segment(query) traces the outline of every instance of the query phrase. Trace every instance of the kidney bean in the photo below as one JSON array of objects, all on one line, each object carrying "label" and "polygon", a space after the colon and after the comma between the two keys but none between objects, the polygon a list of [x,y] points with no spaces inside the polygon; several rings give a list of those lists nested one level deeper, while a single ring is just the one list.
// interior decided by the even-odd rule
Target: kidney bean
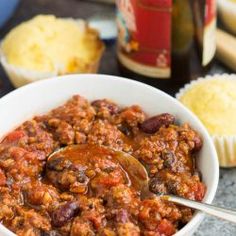
[{"label": "kidney bean", "polygon": [[167,192],[167,190],[165,184],[161,181],[159,180],[161,179],[155,177],[151,179],[149,183],[149,190],[154,193],[159,194],[166,194]]},{"label": "kidney bean", "polygon": [[175,117],[173,115],[166,113],[162,113],[164,114],[159,114],[161,115],[154,116],[146,120],[140,125],[140,129],[144,132],[147,133],[152,134],[156,132],[163,126],[169,126],[169,125],[174,123],[175,121]]},{"label": "kidney bean", "polygon": [[168,193],[172,194],[177,195],[177,193],[178,183],[173,180],[169,180],[167,183],[167,187]]},{"label": "kidney bean", "polygon": [[122,223],[123,224],[127,222],[128,222],[129,218],[129,216],[127,210],[123,209],[121,209],[117,211],[116,216],[116,220],[118,223]]},{"label": "kidney bean", "polygon": [[64,225],[72,218],[78,213],[79,207],[78,203],[76,202],[68,202],[58,207],[52,214],[52,224],[56,227],[60,227]]},{"label": "kidney bean", "polygon": [[176,161],[176,157],[174,153],[170,151],[166,151],[162,152],[162,158],[164,161],[163,163],[164,167],[169,168],[173,167],[173,165],[174,165]]},{"label": "kidney bean", "polygon": [[201,151],[199,150],[202,148],[203,142],[200,136],[196,135],[193,140],[194,144],[194,147],[192,151],[195,152]]},{"label": "kidney bean", "polygon": [[108,110],[111,115],[117,114],[119,110],[118,106],[115,104],[105,99],[101,99],[103,100],[96,100],[91,103],[91,105],[95,107],[97,111],[98,110],[102,108],[104,109],[104,108]]},{"label": "kidney bean", "polygon": [[128,125],[124,123],[124,124],[119,125],[118,128],[124,135],[129,136],[132,134],[132,130],[131,129]]}]

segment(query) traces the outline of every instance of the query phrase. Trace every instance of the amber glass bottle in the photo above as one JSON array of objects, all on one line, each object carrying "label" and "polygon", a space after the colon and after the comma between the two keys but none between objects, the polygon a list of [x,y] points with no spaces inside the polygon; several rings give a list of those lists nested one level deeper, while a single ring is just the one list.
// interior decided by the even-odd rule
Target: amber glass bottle
[{"label": "amber glass bottle", "polygon": [[141,81],[159,88],[168,92],[173,93],[184,84],[206,72],[214,58],[215,50],[216,6],[215,0],[117,0],[117,6],[118,10],[117,17],[118,30],[119,30],[117,53],[119,67],[122,75],[129,78]]}]

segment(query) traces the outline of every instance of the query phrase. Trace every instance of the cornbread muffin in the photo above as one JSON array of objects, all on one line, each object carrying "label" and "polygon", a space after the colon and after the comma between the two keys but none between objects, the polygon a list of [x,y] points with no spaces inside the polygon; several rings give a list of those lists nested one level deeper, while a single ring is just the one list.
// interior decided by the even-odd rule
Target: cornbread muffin
[{"label": "cornbread muffin", "polygon": [[225,167],[236,166],[236,119],[235,121],[236,113],[236,75],[216,75],[216,76],[204,78],[194,82],[188,85],[183,89],[176,95],[179,100],[186,106],[196,114],[206,127],[211,135],[215,143],[216,148],[218,152],[219,159],[221,166]]},{"label": "cornbread muffin", "polygon": [[32,19],[21,24],[10,31],[3,40],[1,47],[1,61],[5,69],[15,86],[19,86],[32,81],[52,76],[64,74],[96,72],[100,58],[105,47],[99,38],[97,31],[90,28],[87,25],[83,20],[78,20],[58,18],[52,15],[38,15]]}]

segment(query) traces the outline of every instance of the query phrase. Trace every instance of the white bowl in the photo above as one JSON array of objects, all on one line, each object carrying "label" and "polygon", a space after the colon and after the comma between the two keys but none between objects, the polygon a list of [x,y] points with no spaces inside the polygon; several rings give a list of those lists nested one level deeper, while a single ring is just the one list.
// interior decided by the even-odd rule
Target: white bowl
[{"label": "white bowl", "polygon": [[[63,103],[75,94],[79,94],[90,100],[102,98],[109,98],[116,102],[122,106],[128,106],[134,104],[139,104],[147,114],[152,115],[164,112],[168,112],[174,115],[180,123],[187,122],[202,135],[204,143],[203,147],[197,159],[198,163],[198,168],[202,171],[203,180],[207,187],[207,191],[204,200],[207,203],[211,203],[215,195],[217,187],[219,174],[219,167],[217,155],[211,139],[206,130],[196,116],[175,99],[161,91],[145,84],[113,76],[88,74],[86,75],[69,75],[51,79],[36,82],[20,88],[12,92],[0,99],[0,137],[2,137],[7,133],[15,128],[26,120],[31,118],[35,115],[42,114],[58,106]],[[191,235],[197,228],[203,219],[203,213],[197,212],[188,224],[175,234],[179,236]],[[10,236],[15,235],[2,225],[0,225],[0,236]]]},{"label": "white bowl", "polygon": [[229,30],[233,33],[236,34],[236,2],[232,2],[231,0],[218,0],[218,4],[219,14],[222,21],[227,28]]}]

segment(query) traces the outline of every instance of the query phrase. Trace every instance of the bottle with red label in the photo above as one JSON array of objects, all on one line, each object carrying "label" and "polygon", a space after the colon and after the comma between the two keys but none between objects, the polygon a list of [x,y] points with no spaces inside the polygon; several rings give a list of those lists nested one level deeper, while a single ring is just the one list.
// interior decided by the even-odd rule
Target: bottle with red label
[{"label": "bottle with red label", "polygon": [[118,41],[117,54],[119,66],[121,73],[127,77],[147,83],[171,93],[175,91],[185,83],[205,73],[209,67],[214,57],[216,48],[215,36],[216,30],[216,0],[121,0],[117,0],[117,9]]}]

